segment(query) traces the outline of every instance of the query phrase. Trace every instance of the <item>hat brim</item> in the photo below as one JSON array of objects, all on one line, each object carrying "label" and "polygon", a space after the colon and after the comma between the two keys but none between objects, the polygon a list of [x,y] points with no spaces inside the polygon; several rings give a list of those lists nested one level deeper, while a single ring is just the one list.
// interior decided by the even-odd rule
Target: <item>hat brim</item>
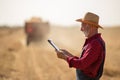
[{"label": "hat brim", "polygon": [[86,20],[80,19],[78,19],[75,21],[85,23],[93,25],[95,25],[95,27],[102,28],[102,29],[104,28],[99,25],[93,22],[91,22]]}]

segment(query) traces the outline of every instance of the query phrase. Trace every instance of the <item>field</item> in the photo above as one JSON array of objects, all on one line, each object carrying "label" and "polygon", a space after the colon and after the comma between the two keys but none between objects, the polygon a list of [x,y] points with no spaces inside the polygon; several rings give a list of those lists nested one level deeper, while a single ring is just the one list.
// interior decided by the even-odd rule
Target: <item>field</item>
[{"label": "field", "polygon": [[[53,48],[48,44],[47,39],[50,38],[61,48],[63,49],[67,49],[69,51],[74,55],[78,56],[80,55],[82,46],[84,42],[85,38],[79,27],[66,27],[52,26],[49,33],[48,37],[41,42],[37,43],[33,43],[29,46],[26,46],[26,37],[24,32],[24,28],[20,27],[12,27],[14,28],[6,27],[1,27],[0,30],[0,80],[75,80],[75,69],[73,68],[69,68],[67,63],[66,62],[62,60],[57,58],[56,54]],[[101,79],[102,80],[119,80],[120,76],[120,68],[119,70],[120,62],[120,36],[119,38],[120,31],[120,27],[111,27],[109,28],[104,28],[104,30],[100,30],[100,33],[102,33],[102,37],[103,37],[106,43],[106,49],[107,49],[105,66],[104,71],[104,73]]]}]

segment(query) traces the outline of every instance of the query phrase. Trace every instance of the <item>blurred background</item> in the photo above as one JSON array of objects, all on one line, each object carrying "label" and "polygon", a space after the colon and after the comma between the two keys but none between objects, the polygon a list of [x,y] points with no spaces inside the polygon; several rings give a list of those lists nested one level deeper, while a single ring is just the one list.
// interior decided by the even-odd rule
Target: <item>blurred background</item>
[{"label": "blurred background", "polygon": [[66,49],[72,53],[73,55],[80,56],[82,46],[84,43],[85,38],[83,33],[80,30],[80,23],[76,22],[75,20],[79,18],[82,18],[86,12],[92,12],[98,14],[100,18],[99,23],[100,25],[104,27],[104,29],[99,29],[99,31],[102,35],[102,36],[106,43],[106,50],[107,48],[106,56],[106,60],[104,69],[104,73],[101,79],[102,80],[119,80],[120,76],[120,72],[119,68],[120,64],[120,36],[119,38],[120,30],[120,15],[119,17],[120,11],[120,1],[118,0],[0,0],[0,80],[74,80],[76,79],[75,74],[75,69],[73,68],[69,68],[67,63],[64,61],[57,58],[55,51],[47,41],[48,39],[52,39],[57,46],[63,49]]}]

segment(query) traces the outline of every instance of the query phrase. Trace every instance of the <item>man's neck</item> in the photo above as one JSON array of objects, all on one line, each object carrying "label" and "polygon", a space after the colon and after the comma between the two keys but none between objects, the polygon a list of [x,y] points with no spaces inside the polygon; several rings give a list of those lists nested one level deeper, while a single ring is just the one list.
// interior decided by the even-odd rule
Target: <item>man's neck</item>
[{"label": "man's neck", "polygon": [[89,38],[99,33],[98,32],[97,30],[91,33],[90,34],[87,38]]}]

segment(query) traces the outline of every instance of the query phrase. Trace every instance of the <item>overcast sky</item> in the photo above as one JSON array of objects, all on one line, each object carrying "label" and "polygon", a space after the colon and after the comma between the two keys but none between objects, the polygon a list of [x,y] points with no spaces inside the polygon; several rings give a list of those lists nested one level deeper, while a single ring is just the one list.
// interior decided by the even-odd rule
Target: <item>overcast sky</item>
[{"label": "overcast sky", "polygon": [[24,25],[24,21],[28,19],[33,16],[35,16],[43,18],[43,20],[47,21],[51,21],[49,22],[57,24],[66,25],[77,24],[77,22],[75,22],[75,19],[82,18],[86,12],[93,12],[99,15],[100,17],[100,25],[110,25],[108,26],[116,25],[120,25],[120,0],[0,0],[0,25],[5,24],[11,25],[15,25],[19,24],[20,25]]}]

